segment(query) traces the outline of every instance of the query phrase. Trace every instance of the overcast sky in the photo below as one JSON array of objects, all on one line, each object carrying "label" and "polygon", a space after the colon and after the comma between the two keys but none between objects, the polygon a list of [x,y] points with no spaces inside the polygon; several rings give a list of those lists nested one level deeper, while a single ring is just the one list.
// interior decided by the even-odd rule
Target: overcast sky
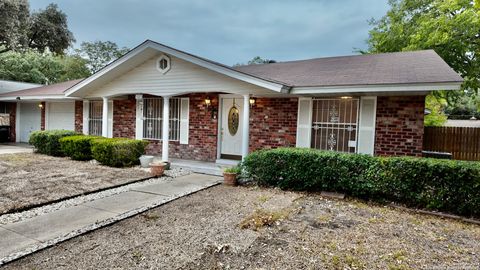
[{"label": "overcast sky", "polygon": [[78,44],[83,41],[106,40],[114,41],[121,46],[134,47],[148,38],[176,48],[229,65],[247,61],[255,56],[282,61],[320,57],[354,54],[354,48],[367,48],[365,43],[370,27],[367,21],[371,18],[379,18],[385,14],[388,8],[387,0],[234,0],[91,0],[30,0],[31,10],[43,9],[50,3],[55,3],[68,15],[69,27],[74,34]]}]

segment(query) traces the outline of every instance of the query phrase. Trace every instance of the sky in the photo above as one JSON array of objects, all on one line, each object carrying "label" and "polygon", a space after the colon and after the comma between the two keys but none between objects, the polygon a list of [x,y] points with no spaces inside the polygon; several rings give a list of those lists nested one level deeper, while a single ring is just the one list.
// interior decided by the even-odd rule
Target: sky
[{"label": "sky", "polygon": [[108,40],[127,47],[132,48],[144,41],[150,39],[175,48],[228,65],[247,62],[255,56],[282,61],[355,54],[355,48],[365,49],[370,27],[368,23],[369,19],[382,17],[388,9],[387,0],[243,0],[86,0],[30,0],[30,10],[44,9],[49,3],[55,3],[67,14],[69,26],[77,41],[76,48],[82,41]]}]

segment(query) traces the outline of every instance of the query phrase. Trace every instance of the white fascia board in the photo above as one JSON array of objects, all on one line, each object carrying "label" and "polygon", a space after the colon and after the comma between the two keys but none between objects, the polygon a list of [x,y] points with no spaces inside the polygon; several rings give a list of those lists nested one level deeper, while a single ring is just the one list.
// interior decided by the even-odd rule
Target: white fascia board
[{"label": "white fascia board", "polygon": [[51,95],[47,96],[16,96],[4,97],[0,97],[0,101],[19,101],[40,100],[80,100],[82,99],[78,98],[67,97],[63,95]]},{"label": "white fascia board", "polygon": [[393,92],[425,92],[439,90],[459,90],[461,86],[461,83],[428,83],[424,84],[407,84],[385,85],[352,86],[342,86],[320,87],[295,87],[291,90],[290,94],[336,94],[359,93],[370,93]]},{"label": "white fascia board", "polygon": [[253,84],[265,88],[275,91],[284,93],[289,91],[289,88],[282,84],[268,81],[227,68],[177,50],[162,45],[151,41],[147,41],[135,48],[120,58],[91,76],[85,79],[73,86],[64,93],[68,97],[78,90],[92,82],[99,77],[100,77],[145,50],[149,48],[155,49],[166,54],[174,56],[181,59],[227,76]]}]

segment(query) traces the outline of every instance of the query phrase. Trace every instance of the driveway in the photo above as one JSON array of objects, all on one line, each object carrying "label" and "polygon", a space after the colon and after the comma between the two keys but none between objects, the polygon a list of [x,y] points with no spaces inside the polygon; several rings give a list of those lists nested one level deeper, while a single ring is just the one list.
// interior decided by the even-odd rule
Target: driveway
[{"label": "driveway", "polygon": [[0,154],[6,154],[25,153],[29,153],[33,152],[33,148],[31,145],[24,143],[1,143],[0,146]]}]

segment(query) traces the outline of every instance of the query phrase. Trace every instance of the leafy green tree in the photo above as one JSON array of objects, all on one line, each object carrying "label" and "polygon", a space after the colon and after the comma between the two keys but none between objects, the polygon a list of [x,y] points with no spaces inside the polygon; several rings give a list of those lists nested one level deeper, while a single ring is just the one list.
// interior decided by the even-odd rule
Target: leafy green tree
[{"label": "leafy green tree", "polygon": [[11,51],[6,53],[0,54],[0,79],[5,79],[9,80],[45,84],[49,84],[56,83],[68,80],[83,78],[91,74],[86,66],[86,61],[76,56],[66,56],[55,55],[51,53],[40,53],[34,50],[30,50],[25,52],[19,52]]},{"label": "leafy green tree", "polygon": [[426,98],[425,105],[426,109],[430,112],[425,117],[424,121],[424,125],[427,126],[441,126],[447,121],[447,117],[444,112],[444,108],[446,105],[446,100],[439,98],[436,97],[432,95],[428,95]]},{"label": "leafy green tree", "polygon": [[29,39],[28,47],[36,49],[43,53],[47,48],[52,52],[59,54],[63,54],[68,47],[75,42],[74,35],[68,30],[67,18],[66,14],[60,10],[56,4],[49,4],[45,10],[41,10],[32,14],[30,20],[30,28],[28,34],[28,41]]},{"label": "leafy green tree", "polygon": [[27,40],[28,27],[29,17],[29,5],[27,0],[0,0],[0,53],[12,49],[16,50],[23,47]]},{"label": "leafy green tree", "polygon": [[0,0],[0,54],[11,50],[18,51],[25,51],[29,49],[36,49],[41,52],[47,50],[59,54],[63,54],[67,48],[75,42],[73,35],[68,28],[66,14],[59,10],[57,5],[53,4],[48,5],[46,9],[35,12],[30,15],[28,0]]},{"label": "leafy green tree", "polygon": [[129,48],[125,47],[119,48],[117,44],[113,42],[109,41],[96,41],[92,42],[82,42],[80,48],[76,50],[76,54],[81,57],[85,59],[89,68],[92,73],[94,73],[123,55],[129,51]]},{"label": "leafy green tree", "polygon": [[266,59],[259,57],[261,56],[257,56],[253,58],[249,61],[248,60],[248,65],[263,64],[276,63],[276,61],[274,60]]}]

